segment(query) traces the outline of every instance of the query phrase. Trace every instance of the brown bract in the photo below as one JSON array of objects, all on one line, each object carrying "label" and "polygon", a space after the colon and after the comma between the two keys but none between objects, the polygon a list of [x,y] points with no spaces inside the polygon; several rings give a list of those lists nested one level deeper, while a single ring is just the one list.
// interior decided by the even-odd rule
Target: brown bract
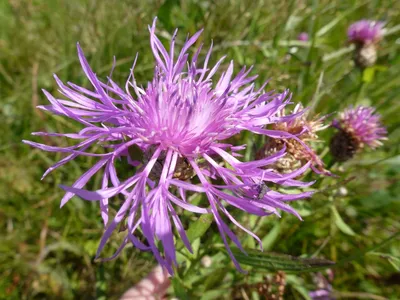
[{"label": "brown bract", "polygon": [[[280,173],[291,173],[311,160],[313,166],[320,170],[321,172],[325,172],[322,161],[315,152],[310,143],[314,141],[318,141],[318,137],[317,132],[326,128],[323,123],[324,118],[315,117],[314,119],[308,120],[308,113],[304,113],[295,119],[289,122],[275,123],[271,129],[287,132],[297,137],[297,139],[293,138],[285,139],[274,139],[270,138],[264,146],[257,152],[256,157],[257,159],[261,159],[271,155],[281,150],[286,146],[286,154],[271,166],[267,166],[274,169]],[[297,105],[292,113],[300,113],[303,109],[301,105]],[[286,115],[283,111],[281,115]]]}]

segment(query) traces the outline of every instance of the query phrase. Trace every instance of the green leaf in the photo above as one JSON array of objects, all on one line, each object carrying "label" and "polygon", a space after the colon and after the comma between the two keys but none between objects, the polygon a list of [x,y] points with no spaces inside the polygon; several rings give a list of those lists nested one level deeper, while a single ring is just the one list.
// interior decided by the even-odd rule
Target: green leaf
[{"label": "green leaf", "polygon": [[284,31],[288,32],[293,31],[295,30],[298,25],[302,22],[303,18],[295,15],[291,15],[288,19],[285,25]]},{"label": "green leaf", "polygon": [[205,300],[222,299],[223,294],[224,295],[228,295],[226,294],[230,292],[225,289],[217,289],[215,290],[210,290],[203,293],[201,298],[199,299],[201,300]]},{"label": "green leaf", "polygon": [[174,276],[171,280],[174,291],[175,296],[179,299],[181,300],[190,299],[183,284],[181,280],[178,276]]},{"label": "green leaf", "polygon": [[268,250],[272,249],[273,246],[278,237],[281,230],[281,226],[279,222],[277,223],[276,223],[272,229],[262,240],[263,249],[268,251]]},{"label": "green leaf", "polygon": [[397,25],[387,29],[384,35],[387,36],[391,35],[398,32],[399,30],[400,32],[400,24]]},{"label": "green leaf", "polygon": [[390,258],[389,257],[388,261],[393,267],[396,271],[400,271],[400,264],[398,260],[394,260]]},{"label": "green leaf", "polygon": [[293,288],[294,289],[305,299],[308,300],[312,300],[312,299],[309,295],[309,291],[303,286],[298,285],[294,285]]},{"label": "green leaf", "polygon": [[174,8],[174,7],[179,6],[180,3],[179,0],[166,0],[160,7],[157,14],[158,18],[163,25],[168,29],[172,29],[174,27],[172,23],[172,12]]},{"label": "green leaf", "polygon": [[304,281],[300,278],[295,275],[291,274],[288,274],[286,278],[286,281],[288,285],[289,285],[295,290],[306,300],[312,300],[310,296],[309,297],[309,292],[305,286]]},{"label": "green leaf", "polygon": [[324,62],[334,59],[338,58],[351,52],[354,51],[354,47],[353,45],[351,46],[340,48],[340,49],[330,53],[325,54],[322,59],[323,63]]},{"label": "green leaf", "polygon": [[396,271],[400,271],[400,258],[392,255],[390,254],[378,252],[370,252],[369,255],[373,255],[378,256],[384,259],[387,259],[389,263],[393,266]]},{"label": "green leaf", "polygon": [[357,260],[361,258],[367,253],[372,252],[388,244],[393,240],[394,240],[400,236],[400,231],[397,232],[390,237],[375,245],[369,248],[356,251],[355,252],[354,254],[348,256],[344,259],[336,263],[334,267],[340,266],[352,261]]},{"label": "green leaf", "polygon": [[345,234],[352,236],[356,235],[354,231],[344,222],[337,210],[336,207],[332,206],[331,207],[331,208],[334,218],[336,226],[338,227],[340,231],[341,231]]},{"label": "green leaf", "polygon": [[309,103],[309,108],[310,106],[311,110],[315,110],[315,109],[318,104],[320,99],[323,94],[323,92],[321,92],[321,88],[323,85],[324,72],[322,71],[320,74],[317,85],[316,90],[312,99],[311,103]]},{"label": "green leaf", "polygon": [[353,8],[348,10],[344,13],[342,13],[338,14],[336,18],[335,18],[324,26],[319,29],[316,33],[316,37],[320,37],[328,33],[332,30],[333,30],[335,26],[341,22],[343,20],[347,18],[347,16],[351,14],[360,7],[366,4],[364,3],[362,3],[358,5],[353,7]]},{"label": "green leaf", "polygon": [[208,229],[212,223],[213,219],[213,215],[211,214],[204,214],[199,217],[197,221],[192,224],[187,231],[187,235],[190,242],[192,242],[196,239],[202,236]]},{"label": "green leaf", "polygon": [[[202,214],[196,221],[191,224],[186,232],[188,238],[191,243],[198,238],[205,234],[208,229],[212,223],[213,219],[213,215],[211,214]],[[181,240],[178,240],[177,243],[176,248],[178,249],[182,248],[184,244]]]},{"label": "green leaf", "polygon": [[97,268],[95,273],[96,275],[96,281],[95,285],[96,291],[96,299],[100,300],[104,300],[108,298],[106,298],[107,292],[107,282],[105,278],[104,269],[104,264],[99,264]]},{"label": "green leaf", "polygon": [[362,78],[363,82],[369,83],[373,81],[376,69],[373,67],[368,67],[363,71]]},{"label": "green leaf", "polygon": [[208,275],[204,283],[204,286],[205,290],[210,290],[219,286],[226,275],[227,273],[227,269],[225,268],[218,268],[220,269],[216,269],[209,275]]},{"label": "green leaf", "polygon": [[277,271],[279,270],[289,272],[308,272],[325,269],[330,267],[336,263],[328,260],[323,259],[309,258],[301,258],[283,254],[269,253],[259,251],[251,249],[245,250],[248,255],[245,254],[238,249],[232,249],[233,254],[239,263],[255,267],[256,269]]},{"label": "green leaf", "polygon": [[320,37],[326,34],[330,31],[343,19],[344,19],[349,12],[341,14],[340,14],[335,18],[320,29],[317,31],[316,36],[319,37]]},{"label": "green leaf", "polygon": [[235,55],[239,64],[240,65],[244,65],[245,63],[245,59],[241,50],[236,46],[237,47],[232,47],[232,48],[235,53]]}]

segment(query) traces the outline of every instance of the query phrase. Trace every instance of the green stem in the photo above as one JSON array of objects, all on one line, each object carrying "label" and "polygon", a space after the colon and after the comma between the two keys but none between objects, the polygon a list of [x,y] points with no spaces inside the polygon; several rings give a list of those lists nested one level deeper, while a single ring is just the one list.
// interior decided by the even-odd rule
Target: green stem
[{"label": "green stem", "polygon": [[369,252],[374,251],[388,244],[393,240],[400,236],[400,231],[391,236],[380,243],[369,248],[365,250],[362,250],[358,251],[354,254],[336,263],[337,264],[332,267],[336,267],[341,266],[345,264],[354,260],[357,260],[364,256],[365,254]]}]

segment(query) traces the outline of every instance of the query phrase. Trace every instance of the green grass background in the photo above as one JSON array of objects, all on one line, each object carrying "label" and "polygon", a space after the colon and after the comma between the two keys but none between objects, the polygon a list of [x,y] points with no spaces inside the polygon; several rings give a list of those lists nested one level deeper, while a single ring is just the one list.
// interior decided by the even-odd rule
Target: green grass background
[{"label": "green grass background", "polygon": [[[62,193],[59,183],[70,184],[94,162],[91,158],[79,159],[59,169],[40,182],[40,177],[49,166],[61,158],[58,154],[42,152],[22,144],[21,139],[44,140],[29,136],[32,131],[73,132],[80,128],[76,123],[40,112],[34,106],[47,103],[41,89],[57,94],[52,74],[56,73],[63,80],[90,87],[80,67],[76,52],[76,42],[80,42],[91,65],[101,79],[109,75],[114,55],[117,66],[113,74],[114,80],[123,86],[136,53],[140,53],[135,76],[143,85],[151,78],[154,61],[150,50],[147,26],[158,16],[158,33],[166,43],[175,28],[179,28],[177,44],[181,46],[187,34],[205,28],[201,40],[205,44],[203,53],[214,40],[213,62],[223,55],[227,55],[226,65],[233,58],[236,72],[244,65],[255,65],[253,73],[259,74],[258,85],[270,78],[269,89],[280,91],[289,88],[293,93],[293,101],[313,106],[314,113],[325,114],[336,112],[351,104],[375,105],[389,131],[389,139],[382,148],[361,154],[347,164],[332,167],[343,178],[356,177],[348,183],[340,183],[340,179],[320,178],[315,187],[327,188],[327,192],[294,204],[304,218],[303,223],[285,213],[281,219],[273,217],[265,218],[259,223],[257,232],[263,239],[266,250],[300,256],[318,255],[335,261],[346,259],[361,249],[366,249],[397,233],[400,227],[399,215],[400,203],[400,97],[400,1],[351,0],[347,1],[288,1],[284,0],[250,1],[158,1],[0,0],[0,212],[0,299],[115,299],[147,273],[156,262],[150,254],[127,248],[118,259],[103,264],[92,261],[103,229],[97,205],[74,198],[62,209],[58,209]],[[393,299],[400,298],[399,241],[395,240],[376,251],[361,255],[335,268],[333,286],[338,296],[371,299],[372,295]],[[380,44],[378,66],[362,72],[354,67],[345,34],[348,24],[363,18],[386,20],[389,33]],[[253,281],[263,273],[254,270],[248,275],[239,275],[225,257],[211,267],[215,276],[210,277],[200,269],[195,281],[181,277],[189,298],[230,299],[236,287]],[[286,291],[286,299],[302,299],[313,286],[310,273],[291,276]],[[333,132],[329,128],[321,136],[320,153],[326,154],[328,141]],[[310,33],[311,41],[304,44],[295,40],[301,31]],[[66,146],[69,140],[45,138],[46,144]],[[104,255],[113,253],[121,238],[116,235]],[[255,219],[242,216],[244,225],[254,224]],[[338,186],[346,186],[348,195],[338,193]],[[255,246],[241,233],[241,238],[248,247]],[[99,178],[95,178],[89,187],[98,186]],[[252,143],[254,138],[243,136],[244,142]],[[215,232],[211,229],[215,242],[220,243]],[[215,255],[205,249],[202,254]],[[170,295],[177,293],[171,288]]]}]

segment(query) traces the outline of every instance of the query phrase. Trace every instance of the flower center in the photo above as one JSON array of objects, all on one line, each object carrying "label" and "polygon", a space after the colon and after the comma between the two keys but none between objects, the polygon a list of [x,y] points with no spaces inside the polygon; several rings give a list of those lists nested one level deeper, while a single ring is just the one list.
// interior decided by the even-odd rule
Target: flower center
[{"label": "flower center", "polygon": [[[185,157],[178,157],[173,175],[173,178],[183,180],[187,180],[193,177],[195,173],[192,167],[188,161]],[[154,181],[158,181],[160,179],[166,158],[166,154],[163,150],[154,165],[149,175],[149,178]],[[155,151],[157,146],[151,145],[148,149],[143,156],[143,164],[146,165],[150,160]]]},{"label": "flower center", "polygon": [[353,135],[343,130],[339,130],[332,139],[330,145],[330,150],[332,154],[336,160],[341,162],[346,161],[352,158],[358,149],[359,147],[359,142],[353,136]]}]

